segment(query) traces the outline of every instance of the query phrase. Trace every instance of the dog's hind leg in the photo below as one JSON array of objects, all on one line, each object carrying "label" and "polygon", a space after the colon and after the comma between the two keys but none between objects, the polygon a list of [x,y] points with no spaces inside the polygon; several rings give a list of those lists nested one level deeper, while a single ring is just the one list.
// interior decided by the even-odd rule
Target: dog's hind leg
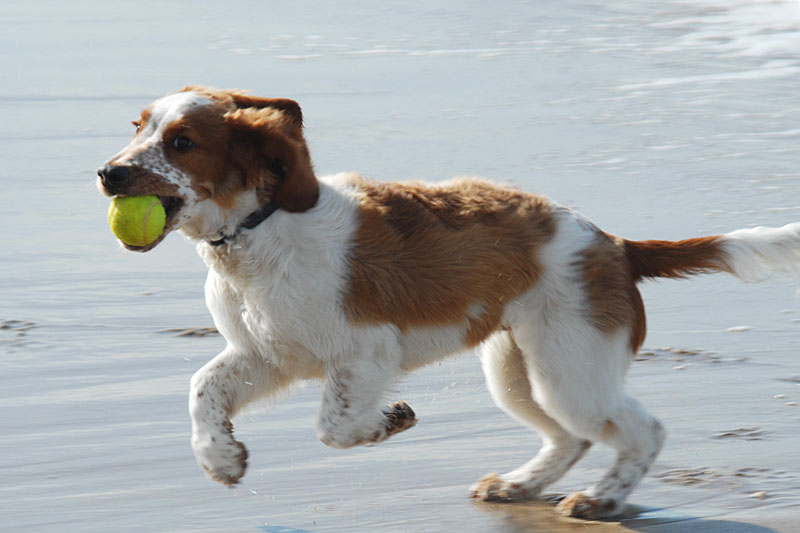
[{"label": "dog's hind leg", "polygon": [[637,400],[628,396],[622,396],[615,412],[609,416],[603,427],[602,441],[617,450],[617,456],[614,464],[600,481],[585,491],[572,494],[562,501],[556,509],[562,514],[582,518],[598,518],[616,515],[622,511],[625,500],[641,480],[652,464],[661,449],[666,433],[662,424],[645,410]]},{"label": "dog's hind leg", "polygon": [[518,468],[502,475],[490,474],[475,483],[471,489],[473,497],[486,501],[518,501],[536,498],[543,489],[563,476],[573,464],[581,458],[591,445],[591,441],[574,436],[567,431],[555,420],[546,414],[533,398],[533,393],[522,354],[510,331],[499,331],[491,336],[481,347],[481,360],[488,388],[496,404],[508,414],[520,422],[536,429],[543,438],[543,445],[539,452],[532,460]]},{"label": "dog's hind leg", "polygon": [[624,393],[623,377],[632,359],[629,330],[624,328],[612,334],[601,333],[588,324],[579,324],[580,318],[565,321],[556,315],[553,320],[561,325],[572,323],[574,327],[568,329],[551,324],[548,328],[517,328],[514,332],[523,353],[534,396],[544,412],[572,434],[592,442],[602,441],[617,450],[617,457],[613,466],[599,482],[582,493],[576,493],[562,501],[557,510],[561,513],[584,518],[597,518],[619,514],[627,497],[640,481],[658,454],[665,438],[665,432],[661,423],[644,409],[639,402]]}]

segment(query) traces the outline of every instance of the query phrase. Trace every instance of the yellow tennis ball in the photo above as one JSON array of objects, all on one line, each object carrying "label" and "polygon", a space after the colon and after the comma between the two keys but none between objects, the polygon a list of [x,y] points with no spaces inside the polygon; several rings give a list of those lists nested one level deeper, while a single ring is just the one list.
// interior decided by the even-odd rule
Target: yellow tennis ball
[{"label": "yellow tennis ball", "polygon": [[137,196],[114,197],[108,211],[108,223],[114,235],[124,243],[133,246],[145,246],[157,240],[161,235],[165,227],[166,215],[164,208],[158,197],[151,195]]}]

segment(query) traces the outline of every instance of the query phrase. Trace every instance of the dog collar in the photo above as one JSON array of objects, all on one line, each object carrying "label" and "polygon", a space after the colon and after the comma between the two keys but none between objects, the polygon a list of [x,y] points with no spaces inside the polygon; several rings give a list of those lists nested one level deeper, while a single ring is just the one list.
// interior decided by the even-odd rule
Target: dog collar
[{"label": "dog collar", "polygon": [[212,246],[216,247],[224,244],[235,237],[242,229],[252,229],[254,228],[263,222],[278,210],[278,206],[274,202],[269,202],[258,210],[248,215],[236,229],[232,235],[226,235],[217,240],[208,240],[207,242]]},{"label": "dog collar", "polygon": [[[243,229],[253,229],[267,219],[279,208],[274,202],[270,201],[259,209],[248,215],[236,229],[232,235],[227,236],[223,235],[223,237],[217,240],[207,240],[209,244],[215,247],[222,245],[232,239]],[[274,174],[277,177],[278,183],[285,181],[288,171],[286,166],[281,164],[274,160],[268,167]]]}]

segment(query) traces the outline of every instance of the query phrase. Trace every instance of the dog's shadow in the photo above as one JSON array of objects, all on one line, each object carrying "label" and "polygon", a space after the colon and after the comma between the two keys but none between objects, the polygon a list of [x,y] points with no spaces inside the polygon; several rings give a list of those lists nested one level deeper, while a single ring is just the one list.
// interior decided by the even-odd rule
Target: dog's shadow
[{"label": "dog's shadow", "polygon": [[669,509],[644,507],[632,505],[627,506],[623,515],[610,520],[592,521],[582,520],[559,516],[554,511],[554,506],[561,498],[554,496],[541,501],[509,504],[501,503],[489,503],[476,501],[475,505],[478,510],[496,515],[502,522],[502,530],[511,533],[528,533],[580,531],[589,533],[596,532],[687,533],[776,533],[776,529],[742,522],[702,518],[681,514]]}]

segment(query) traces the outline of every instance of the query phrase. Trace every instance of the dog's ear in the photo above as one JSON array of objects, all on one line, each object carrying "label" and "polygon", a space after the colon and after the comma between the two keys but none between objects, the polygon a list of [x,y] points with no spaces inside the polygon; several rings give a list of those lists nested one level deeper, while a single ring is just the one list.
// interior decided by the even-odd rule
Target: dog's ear
[{"label": "dog's ear", "polygon": [[[257,105],[240,107],[226,114],[225,119],[232,129],[230,152],[235,164],[240,167],[247,181],[247,187],[257,189],[260,193],[270,195],[271,199],[279,208],[291,212],[304,212],[315,205],[319,195],[319,188],[302,131],[302,117],[299,105],[292,100],[254,98],[250,100]],[[248,100],[239,100],[244,104]]]},{"label": "dog's ear", "polygon": [[302,111],[298,103],[294,100],[282,98],[267,98],[252,96],[243,91],[234,89],[230,90],[223,90],[210,88],[198,85],[187,85],[180,92],[197,92],[205,94],[218,100],[226,101],[231,101],[236,108],[240,109],[253,108],[257,109],[272,108],[279,110],[287,114],[292,120],[296,127],[302,128],[303,122]]},{"label": "dog's ear", "polygon": [[298,103],[294,100],[282,98],[270,98],[254,97],[235,91],[230,91],[230,95],[236,107],[241,109],[250,108],[262,109],[267,108],[273,108],[281,111],[290,117],[295,127],[302,128],[303,124],[303,120],[302,111]]}]

